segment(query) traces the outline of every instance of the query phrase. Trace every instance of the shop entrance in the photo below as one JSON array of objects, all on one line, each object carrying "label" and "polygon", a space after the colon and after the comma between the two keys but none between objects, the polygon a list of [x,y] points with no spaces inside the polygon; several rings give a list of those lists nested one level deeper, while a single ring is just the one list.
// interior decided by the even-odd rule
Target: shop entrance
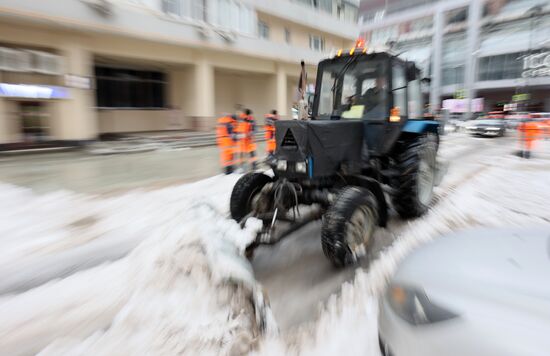
[{"label": "shop entrance", "polygon": [[34,101],[22,101],[18,103],[18,110],[17,114],[20,125],[23,142],[33,144],[47,141],[51,139],[50,134],[50,128],[49,123],[51,119],[44,102]]}]

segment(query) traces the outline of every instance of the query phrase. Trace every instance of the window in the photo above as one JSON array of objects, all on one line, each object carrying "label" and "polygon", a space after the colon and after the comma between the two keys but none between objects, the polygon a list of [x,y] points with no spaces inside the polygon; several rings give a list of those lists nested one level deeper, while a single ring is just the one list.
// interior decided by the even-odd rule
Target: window
[{"label": "window", "polygon": [[464,64],[452,66],[444,66],[442,69],[442,85],[446,85],[461,84],[464,82]]},{"label": "window", "polygon": [[164,13],[179,16],[181,16],[181,12],[180,1],[178,0],[162,0],[162,10]]},{"label": "window", "polygon": [[466,57],[464,53],[466,46],[466,38],[465,33],[459,33],[461,34],[444,36],[443,40],[442,51],[442,84],[445,85],[462,84],[464,81],[464,70]]},{"label": "window", "polygon": [[259,34],[259,25],[256,14],[253,8],[239,1],[233,0],[214,0],[210,2],[211,6],[207,9],[210,11],[209,16],[209,20],[213,26],[219,27],[225,30],[229,30],[245,34],[252,35]]},{"label": "window", "polygon": [[103,66],[95,66],[96,84],[96,92],[97,106],[103,108],[162,108],[166,107],[165,98],[166,77],[164,73],[155,71],[145,71],[130,69],[114,68]]},{"label": "window", "polygon": [[490,80],[513,79],[522,77],[523,65],[523,57],[527,53],[521,52],[519,53],[511,53],[502,55],[492,56],[480,58],[479,65],[478,80],[483,81]]},{"label": "window", "polygon": [[206,19],[206,7],[205,0],[191,0],[189,6],[191,11],[190,12],[192,18],[198,20],[205,21]]},{"label": "window", "polygon": [[291,33],[289,29],[287,28],[285,28],[285,43],[290,44],[291,42]]},{"label": "window", "polygon": [[400,116],[407,116],[407,105],[406,100],[407,88],[407,84],[405,76],[405,71],[403,66],[398,64],[394,64],[392,68],[392,85],[393,103],[393,107],[396,107],[400,109]]},{"label": "window", "polygon": [[258,21],[258,34],[260,38],[265,39],[269,39],[269,27],[266,23],[262,21]]},{"label": "window", "polygon": [[333,10],[333,7],[332,0],[314,0],[314,7],[318,8],[322,10],[331,14]]},{"label": "window", "polygon": [[363,119],[384,120],[387,116],[387,101],[388,97],[385,62],[376,60],[368,61],[356,61],[349,64],[344,75],[342,71],[345,64],[345,59],[322,65],[319,70],[321,74],[321,86],[319,90],[319,98],[314,109],[314,114],[322,118],[337,116],[348,119]]},{"label": "window", "polygon": [[205,0],[162,0],[161,5],[162,11],[167,14],[178,17],[182,17],[205,21],[206,17],[205,12],[206,8],[205,4]]},{"label": "window", "polygon": [[343,9],[340,14],[340,19],[342,19],[347,22],[357,22],[358,18],[358,14],[359,10],[358,7],[344,1],[343,5]]},{"label": "window", "polygon": [[320,36],[316,35],[310,35],[309,41],[310,43],[310,48],[313,50],[320,51],[324,51],[325,45],[324,38]]}]

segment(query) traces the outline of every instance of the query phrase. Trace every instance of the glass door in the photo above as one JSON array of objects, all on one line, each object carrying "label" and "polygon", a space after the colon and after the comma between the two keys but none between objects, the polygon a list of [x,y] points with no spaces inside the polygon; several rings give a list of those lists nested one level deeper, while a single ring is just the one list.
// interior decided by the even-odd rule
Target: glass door
[{"label": "glass door", "polygon": [[49,116],[46,110],[44,103],[38,102],[29,102],[25,101],[19,103],[19,118],[21,123],[23,138],[24,136],[24,142],[33,143],[47,141],[49,138],[50,127],[49,126]]}]

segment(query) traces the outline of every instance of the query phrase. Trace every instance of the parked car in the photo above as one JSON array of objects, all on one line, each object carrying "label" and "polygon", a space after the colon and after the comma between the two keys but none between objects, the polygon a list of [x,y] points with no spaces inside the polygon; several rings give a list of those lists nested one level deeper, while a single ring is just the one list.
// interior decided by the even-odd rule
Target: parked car
[{"label": "parked car", "polygon": [[550,348],[550,238],[548,227],[527,229],[479,229],[463,231],[437,240],[418,249],[401,262],[380,302],[379,329],[381,352],[386,356],[456,356],[472,355],[483,356],[523,356],[548,355]]},{"label": "parked car", "polygon": [[490,118],[483,117],[476,120],[468,121],[465,126],[466,128],[466,132],[474,136],[482,136],[491,137],[504,136],[506,129],[506,125],[504,119]]}]

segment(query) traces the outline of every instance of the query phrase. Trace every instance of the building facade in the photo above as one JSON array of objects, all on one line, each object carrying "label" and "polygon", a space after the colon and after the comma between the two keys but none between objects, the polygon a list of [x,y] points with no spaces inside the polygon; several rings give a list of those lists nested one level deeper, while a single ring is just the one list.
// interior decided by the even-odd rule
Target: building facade
[{"label": "building facade", "polygon": [[[550,112],[550,2],[542,0],[469,0],[440,1],[426,0],[388,0],[363,2],[361,10],[362,34],[372,44],[388,44],[402,57],[415,61],[431,79],[430,88],[425,91],[433,111],[445,106],[452,111],[464,112],[502,110],[504,105],[516,102],[517,109]],[[457,101],[451,99],[460,99],[466,103],[458,107],[450,104]]]},{"label": "building facade", "polygon": [[214,127],[216,116],[234,111],[239,106],[251,108],[258,118],[270,110],[276,109],[284,116],[289,116],[298,79],[300,59],[306,61],[310,82],[315,78],[315,64],[334,48],[349,47],[360,33],[357,23],[358,1],[322,0],[103,0],[0,0],[0,145],[23,145],[44,142],[78,142],[96,139],[102,134],[149,131],[182,130],[209,130]]}]

